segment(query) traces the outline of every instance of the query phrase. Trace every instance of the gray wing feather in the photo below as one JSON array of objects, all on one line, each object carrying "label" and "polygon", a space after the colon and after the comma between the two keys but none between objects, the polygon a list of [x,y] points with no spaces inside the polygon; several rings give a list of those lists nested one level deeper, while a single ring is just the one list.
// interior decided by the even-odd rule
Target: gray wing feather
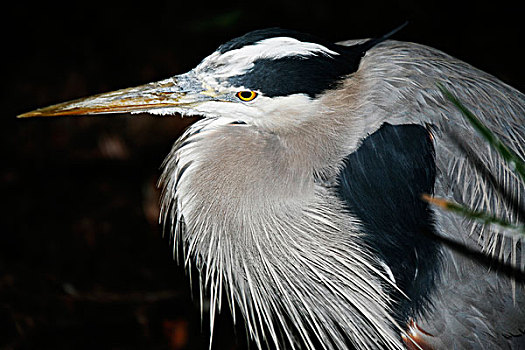
[{"label": "gray wing feather", "polygon": [[[379,122],[370,123],[372,129],[385,121],[395,124],[411,122],[426,125],[433,125],[439,175],[436,186],[436,196],[448,198],[477,210],[483,210],[499,216],[514,223],[523,222],[519,214],[473,165],[472,160],[460,147],[465,146],[474,151],[478,159],[502,186],[521,206],[525,206],[524,184],[499,155],[477,133],[456,108],[443,97],[436,84],[440,82],[454,94],[520,157],[524,158],[525,132],[525,96],[497,79],[465,63],[425,46],[407,43],[388,42],[370,51],[362,62],[364,72],[370,72],[371,92],[371,105],[375,106],[372,112]],[[525,261],[516,255],[517,249],[509,249],[517,244],[516,239],[499,244],[495,234],[499,228],[488,228],[472,222],[462,222],[459,231],[455,225],[441,232],[447,236],[476,246],[496,256],[502,255],[506,262],[520,262],[523,269]],[[452,214],[439,212],[447,216]]]},{"label": "gray wing feather", "polygon": [[[519,212],[480,172],[464,149],[472,151],[481,163],[523,209],[525,205],[524,184],[497,153],[483,140],[452,104],[443,97],[437,86],[439,81],[463,103],[509,147],[523,159],[525,155],[525,95],[490,75],[439,51],[417,44],[388,41],[367,52],[361,63],[360,69],[367,84],[368,100],[365,116],[372,116],[369,124],[369,134],[386,121],[392,124],[415,123],[432,126],[435,141],[437,173],[435,196],[452,200],[476,210],[483,210],[515,223],[524,222]],[[434,335],[434,345],[436,349],[521,348],[525,326],[525,302],[523,284],[501,275],[454,251],[443,248],[443,265],[440,284],[432,297],[434,308],[418,320],[423,329]],[[483,226],[478,223],[463,219],[454,214],[435,209],[436,225],[440,234],[498,258],[523,270],[525,266],[522,243],[523,239],[505,236],[500,228]],[[342,43],[352,45],[354,41]]]}]

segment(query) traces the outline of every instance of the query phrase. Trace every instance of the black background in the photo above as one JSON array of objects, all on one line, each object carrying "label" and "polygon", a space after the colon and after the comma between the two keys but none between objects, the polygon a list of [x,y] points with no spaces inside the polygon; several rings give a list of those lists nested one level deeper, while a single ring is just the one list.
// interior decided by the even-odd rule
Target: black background
[{"label": "black background", "polygon": [[[75,98],[162,79],[189,70],[225,41],[253,29],[276,26],[304,31],[334,40],[380,36],[408,19],[410,25],[394,37],[399,40],[413,41],[438,48],[496,76],[525,92],[523,61],[524,6],[508,2],[468,5],[457,2],[391,1],[387,2],[283,1],[178,2],[153,0],[141,2],[95,0],[88,2],[18,2],[3,6],[2,37],[1,124],[2,148],[0,183],[3,205],[0,236],[0,349],[208,349],[208,318],[204,319],[201,332],[198,296],[192,301],[187,277],[172,259],[169,241],[156,223],[158,212],[156,184],[162,160],[181,131],[191,120],[178,117],[129,116],[60,118],[17,120],[15,115],[43,106]],[[245,349],[246,345],[243,326],[234,330],[227,312],[217,320],[214,342],[215,349]]]}]

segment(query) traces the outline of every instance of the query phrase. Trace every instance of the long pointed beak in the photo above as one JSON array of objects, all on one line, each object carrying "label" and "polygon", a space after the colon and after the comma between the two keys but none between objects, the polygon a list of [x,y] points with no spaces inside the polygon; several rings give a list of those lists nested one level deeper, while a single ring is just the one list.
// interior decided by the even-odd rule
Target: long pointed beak
[{"label": "long pointed beak", "polygon": [[[188,79],[184,76],[176,77],[136,87],[124,89],[92,96],[58,104],[39,109],[18,115],[18,118],[75,115],[85,115],[115,113],[138,113],[142,112],[159,113],[170,108],[187,107],[207,99],[211,98],[210,94],[196,89],[194,84],[188,84]],[[183,79],[176,79],[179,77]]]}]

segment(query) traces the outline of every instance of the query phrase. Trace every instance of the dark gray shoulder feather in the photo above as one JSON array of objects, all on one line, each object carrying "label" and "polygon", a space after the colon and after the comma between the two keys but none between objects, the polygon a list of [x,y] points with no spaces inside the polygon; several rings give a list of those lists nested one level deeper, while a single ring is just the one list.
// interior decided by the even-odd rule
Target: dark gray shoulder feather
[{"label": "dark gray shoulder feather", "polygon": [[410,299],[410,301],[393,290],[392,294],[398,305],[394,310],[397,321],[406,322],[409,316],[420,312],[428,301],[428,294],[434,285],[435,271],[439,265],[438,245],[429,234],[433,229],[431,213],[426,202],[421,199],[422,193],[432,194],[436,173],[434,151],[429,132],[421,125],[396,125],[384,124],[380,129],[365,139],[360,147],[344,159],[344,166],[339,175],[338,193],[347,205],[348,209],[362,221],[367,243],[391,270],[397,285]]}]

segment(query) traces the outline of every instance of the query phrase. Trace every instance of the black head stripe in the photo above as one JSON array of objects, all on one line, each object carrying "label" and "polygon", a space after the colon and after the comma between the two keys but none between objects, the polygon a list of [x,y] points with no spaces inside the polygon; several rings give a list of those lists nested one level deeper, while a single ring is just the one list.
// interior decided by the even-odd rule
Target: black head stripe
[{"label": "black head stripe", "polygon": [[267,97],[286,96],[294,94],[303,93],[311,97],[315,97],[328,89],[335,87],[341,80],[341,78],[356,71],[358,66],[361,55],[355,58],[344,56],[335,56],[331,57],[318,55],[320,56],[313,56],[304,57],[296,56],[290,56],[278,59],[259,59],[254,62],[254,66],[247,73],[229,78],[230,85],[239,86],[243,86],[249,89],[261,91]]},{"label": "black head stripe", "polygon": [[329,56],[322,54],[303,56],[289,56],[276,59],[258,59],[254,61],[254,66],[248,71],[242,74],[228,78],[228,82],[232,85],[260,91],[267,97],[286,96],[293,94],[303,93],[313,98],[327,90],[335,87],[345,77],[358,70],[360,61],[367,50],[388,38],[394,31],[378,39],[373,39],[350,47],[330,43],[310,35],[293,31],[274,28],[251,32],[239,38],[234,39],[220,47],[219,51],[223,53],[249,45],[253,45],[263,40],[276,37],[290,37],[305,42],[321,44],[338,55]]}]

